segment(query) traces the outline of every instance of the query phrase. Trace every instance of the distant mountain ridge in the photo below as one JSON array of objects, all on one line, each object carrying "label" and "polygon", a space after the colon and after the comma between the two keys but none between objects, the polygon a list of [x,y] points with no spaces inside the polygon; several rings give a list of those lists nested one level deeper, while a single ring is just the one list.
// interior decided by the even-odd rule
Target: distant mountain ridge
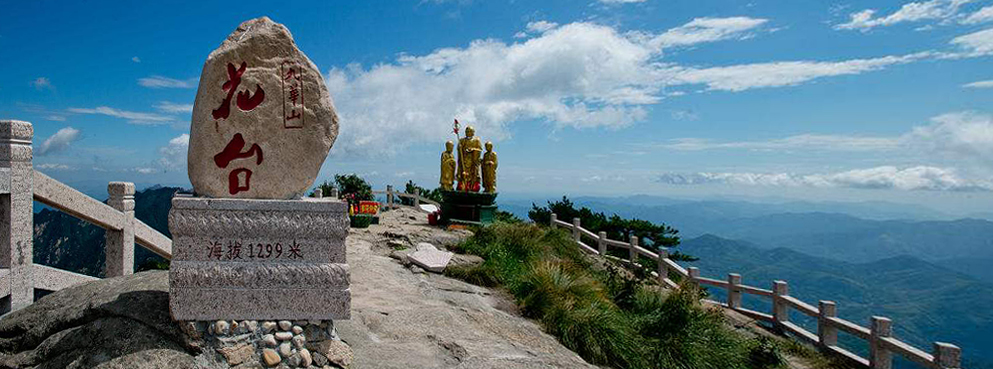
[{"label": "distant mountain ridge", "polygon": [[[903,255],[907,255],[952,268],[993,284],[993,222],[981,219],[921,220],[919,216],[930,214],[923,207],[882,202],[873,202],[864,204],[795,202],[779,204],[759,204],[743,201],[708,200],[704,201],[689,201],[640,195],[620,198],[578,197],[573,199],[575,203],[599,211],[664,223],[675,227],[684,239],[709,234],[731,239],[749,241],[761,248],[783,247],[830,259],[853,262],[867,262]],[[525,217],[528,209],[521,202],[515,202],[502,206]],[[865,219],[852,214],[869,212],[880,219]],[[885,215],[892,215],[891,219],[881,218]]]},{"label": "distant mountain ridge", "polygon": [[[92,276],[102,277],[105,262],[104,239],[105,231],[101,228],[62,212],[50,209],[44,209],[34,214],[34,263],[41,264]],[[173,195],[183,189],[176,187],[153,186],[135,194],[135,217],[167,236],[171,237],[168,228],[168,213]],[[163,259],[136,244],[135,253],[135,263],[136,267],[150,261],[163,261]]]}]

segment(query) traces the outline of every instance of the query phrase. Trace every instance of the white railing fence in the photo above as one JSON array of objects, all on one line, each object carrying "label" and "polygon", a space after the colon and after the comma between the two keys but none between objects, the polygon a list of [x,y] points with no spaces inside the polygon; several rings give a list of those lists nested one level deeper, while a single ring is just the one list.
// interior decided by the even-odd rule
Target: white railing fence
[{"label": "white railing fence", "polygon": [[[656,253],[639,246],[637,237],[633,236],[626,242],[608,239],[605,232],[595,234],[581,227],[580,218],[573,218],[572,224],[558,220],[556,214],[552,212],[550,222],[552,228],[561,227],[571,231],[573,240],[586,252],[605,257],[618,259],[606,254],[609,248],[628,249],[628,258],[624,261],[638,267],[639,254],[657,262],[657,270],[650,273],[662,284],[670,288],[678,288],[679,284],[669,278],[672,272],[698,285],[707,285],[725,289],[727,293],[727,301],[723,303],[709,300],[705,302],[733,310],[754,319],[770,323],[775,327],[826,351],[838,354],[872,369],[891,369],[893,353],[928,368],[941,369],[960,369],[961,348],[948,343],[934,342],[931,354],[892,337],[892,321],[886,317],[872,316],[869,329],[836,316],[836,302],[821,300],[816,307],[789,295],[788,282],[778,280],[773,282],[771,290],[742,284],[742,275],[734,273],[729,274],[726,281],[701,277],[699,269],[694,267],[684,268],[669,258],[666,248]],[[837,337],[840,330],[866,341],[869,349],[869,358],[864,358],[839,346]],[[770,314],[744,308],[741,304],[743,293],[771,299],[772,310]],[[811,332],[790,321],[789,316],[790,308],[815,319],[817,323],[817,333]],[[594,240],[597,244],[595,249],[583,242],[583,237]]]},{"label": "white railing fence", "polygon": [[398,197],[412,199],[414,208],[420,211],[424,211],[420,207],[420,203],[432,204],[439,208],[440,208],[440,204],[437,202],[420,195],[420,189],[415,187],[413,195],[405,192],[399,192],[393,189],[393,185],[387,185],[386,190],[373,191],[373,195],[385,195],[385,203],[382,205],[384,210],[395,209],[401,206],[407,206],[400,202],[396,201]]},{"label": "white railing fence", "polygon": [[151,251],[167,259],[171,259],[172,243],[170,239],[134,217],[135,184],[127,182],[109,182],[108,187],[109,201],[105,204],[43,174],[33,169],[33,127],[29,122],[2,120],[0,124],[0,218],[4,221],[0,225],[0,311],[7,312],[22,308],[33,303],[35,289],[54,291],[97,278],[33,263],[33,201],[37,201],[100,227],[106,229],[105,262],[105,276],[112,277],[132,274],[134,266],[134,250],[136,242]]}]

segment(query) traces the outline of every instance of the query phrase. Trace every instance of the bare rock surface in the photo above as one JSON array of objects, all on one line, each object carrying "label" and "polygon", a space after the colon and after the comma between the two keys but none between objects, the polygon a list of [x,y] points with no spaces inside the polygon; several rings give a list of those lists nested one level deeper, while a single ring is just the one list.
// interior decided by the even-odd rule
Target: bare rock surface
[{"label": "bare rock surface", "polygon": [[428,226],[426,214],[404,208],[385,212],[381,216],[381,224],[364,229],[353,229],[347,240],[347,257],[351,266],[353,299],[351,320],[336,322],[339,334],[355,353],[352,368],[594,368],[540,329],[537,324],[515,314],[512,309],[513,303],[499,292],[435,274],[414,274],[390,255],[394,250],[386,245],[388,240],[401,239],[411,246],[423,241],[441,247],[455,243],[469,234],[464,231],[449,232]]},{"label": "bare rock surface", "polygon": [[200,196],[219,197],[287,199],[300,196],[314,181],[338,133],[338,119],[324,80],[316,66],[297,47],[288,29],[265,16],[242,23],[206,60],[201,76],[193,111],[188,154],[188,173],[195,192]]},{"label": "bare rock surface", "polygon": [[131,276],[90,282],[54,293],[25,308],[6,315],[0,321],[0,367],[7,368],[194,368],[194,358],[200,351],[199,342],[183,332],[179,324],[172,322],[168,309],[168,275],[163,270],[136,274]]},{"label": "bare rock surface", "polygon": [[[287,363],[308,364],[313,368],[594,368],[541,330],[538,325],[516,314],[513,302],[499,292],[435,274],[415,273],[388,255],[395,250],[385,245],[388,239],[402,239],[411,246],[424,241],[444,248],[469,234],[464,231],[445,231],[427,226],[426,216],[406,209],[385,212],[381,224],[353,231],[347,240],[347,255],[352,273],[352,320],[339,320],[325,330],[308,321],[278,322],[227,321],[188,323],[172,321],[168,308],[168,272],[154,271],[85,283],[48,295],[32,305],[0,318],[0,368],[90,368],[105,369],[128,368],[240,368],[285,367]],[[307,338],[279,341],[275,334],[296,331]],[[280,354],[278,345],[289,342],[291,355]]]}]

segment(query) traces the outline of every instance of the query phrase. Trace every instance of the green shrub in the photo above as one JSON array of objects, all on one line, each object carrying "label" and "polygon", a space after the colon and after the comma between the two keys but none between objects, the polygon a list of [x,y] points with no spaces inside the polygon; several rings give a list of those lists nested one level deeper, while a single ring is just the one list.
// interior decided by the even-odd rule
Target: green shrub
[{"label": "green shrub", "polygon": [[745,338],[726,326],[721,312],[705,308],[699,302],[703,292],[691,284],[677,290],[664,292],[642,274],[636,274],[609,267],[605,269],[590,262],[563,230],[554,230],[534,224],[499,223],[476,229],[475,235],[453,247],[454,251],[473,254],[483,257],[485,262],[477,266],[446,269],[446,274],[479,285],[504,288],[512,294],[524,315],[540,322],[546,332],[558,338],[562,344],[593,364],[619,368],[677,368],[681,369],[714,368],[775,368],[783,366],[777,347],[755,339]]},{"label": "green shrub", "polygon": [[374,218],[372,215],[364,214],[354,215],[350,216],[350,226],[353,228],[368,228],[371,223],[373,222]]}]

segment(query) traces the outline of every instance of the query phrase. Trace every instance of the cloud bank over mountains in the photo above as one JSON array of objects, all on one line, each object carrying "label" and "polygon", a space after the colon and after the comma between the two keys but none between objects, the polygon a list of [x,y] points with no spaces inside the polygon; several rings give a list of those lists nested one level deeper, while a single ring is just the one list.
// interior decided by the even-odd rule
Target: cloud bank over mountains
[{"label": "cloud bank over mountains", "polygon": [[890,165],[832,173],[797,174],[793,173],[707,172],[685,173],[663,173],[656,180],[660,183],[678,185],[725,184],[735,185],[837,187],[876,189],[949,191],[993,191],[993,115],[967,111],[944,114],[932,118],[930,124],[919,126],[898,137],[871,137],[828,135],[801,135],[763,141],[721,142],[689,138],[677,139],[659,146],[666,149],[686,151],[715,150],[815,150],[861,152],[884,152],[893,157],[918,156],[945,159],[957,167],[940,167],[925,165],[899,167]]},{"label": "cloud bank over mountains", "polygon": [[658,176],[657,182],[672,185],[688,185],[721,184],[753,186],[771,186],[841,188],[913,190],[932,191],[993,191],[993,183],[965,179],[959,176],[954,169],[941,168],[928,166],[919,166],[900,168],[893,166],[881,166],[870,168],[831,173],[800,174],[790,173],[756,173],[740,172],[736,173],[722,172],[702,172],[685,174],[675,173],[664,173]]}]

